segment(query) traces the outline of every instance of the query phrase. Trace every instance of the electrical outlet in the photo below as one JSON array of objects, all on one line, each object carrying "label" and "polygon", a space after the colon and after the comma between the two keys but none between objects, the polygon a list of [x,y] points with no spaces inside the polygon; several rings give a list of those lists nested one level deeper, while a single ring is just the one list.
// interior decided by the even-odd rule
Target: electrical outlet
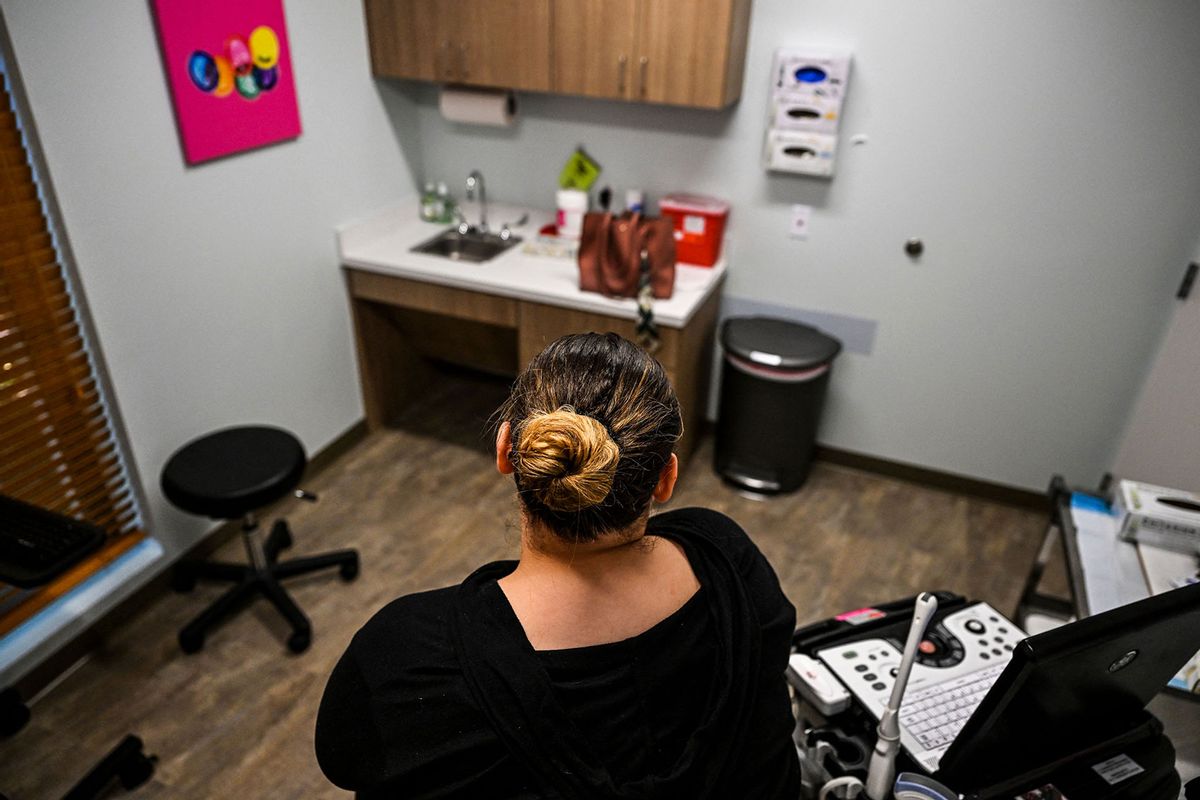
[{"label": "electrical outlet", "polygon": [[797,204],[792,206],[792,213],[789,231],[789,236],[794,239],[803,240],[808,240],[808,235],[812,206]]}]

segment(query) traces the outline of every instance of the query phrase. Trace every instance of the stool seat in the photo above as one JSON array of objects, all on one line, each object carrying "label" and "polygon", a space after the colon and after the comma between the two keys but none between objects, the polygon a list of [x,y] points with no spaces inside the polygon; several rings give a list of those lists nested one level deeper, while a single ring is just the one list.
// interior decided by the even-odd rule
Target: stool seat
[{"label": "stool seat", "polygon": [[162,471],[161,487],[168,500],[183,511],[218,519],[238,519],[281,498],[298,487],[306,465],[306,456],[301,442],[289,431],[267,426],[239,426],[216,431],[189,442],[172,455]]}]

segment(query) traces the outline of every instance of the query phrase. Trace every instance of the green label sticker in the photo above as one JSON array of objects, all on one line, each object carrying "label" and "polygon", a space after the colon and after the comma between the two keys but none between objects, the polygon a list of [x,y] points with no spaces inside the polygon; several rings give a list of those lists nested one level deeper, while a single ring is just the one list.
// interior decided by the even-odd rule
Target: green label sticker
[{"label": "green label sticker", "polygon": [[567,161],[560,173],[559,180],[560,187],[564,189],[576,189],[586,191],[594,184],[600,173],[600,165],[587,155],[582,149],[577,149]]}]

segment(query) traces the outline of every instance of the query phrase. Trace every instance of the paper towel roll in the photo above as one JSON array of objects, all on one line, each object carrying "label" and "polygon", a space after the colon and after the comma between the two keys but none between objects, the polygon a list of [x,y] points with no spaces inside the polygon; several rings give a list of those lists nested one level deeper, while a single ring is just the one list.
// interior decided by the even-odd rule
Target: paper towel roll
[{"label": "paper towel roll", "polygon": [[503,90],[475,90],[442,88],[438,107],[443,117],[450,121],[469,124],[508,127],[512,125],[516,111],[516,99],[512,92]]}]

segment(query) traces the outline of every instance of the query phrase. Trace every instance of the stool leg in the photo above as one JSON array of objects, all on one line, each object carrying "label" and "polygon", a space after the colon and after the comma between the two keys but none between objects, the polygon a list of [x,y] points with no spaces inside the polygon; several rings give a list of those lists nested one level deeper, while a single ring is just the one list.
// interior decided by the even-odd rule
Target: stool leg
[{"label": "stool leg", "polygon": [[293,540],[286,520],[280,519],[275,521],[269,534],[264,544],[264,550],[268,563],[274,563],[281,551],[292,546]]},{"label": "stool leg", "polygon": [[293,630],[287,644],[291,652],[300,653],[307,649],[311,641],[311,626],[307,617],[282,587],[272,577],[268,576],[260,580],[259,585],[260,589],[267,598],[290,624]]},{"label": "stool leg", "polygon": [[196,578],[218,581],[226,581],[238,583],[248,578],[253,573],[244,565],[221,562],[194,562],[189,565],[189,569]]},{"label": "stool leg", "polygon": [[255,589],[257,583],[247,580],[230,588],[182,629],[179,634],[179,643],[185,653],[194,653],[202,649],[207,630],[214,625],[248,597]]},{"label": "stool leg", "polygon": [[352,580],[357,576],[359,569],[359,560],[357,551],[350,549],[346,549],[314,556],[295,559],[276,564],[272,567],[272,573],[279,579],[292,577],[336,566],[340,568],[341,577],[345,580]]}]

